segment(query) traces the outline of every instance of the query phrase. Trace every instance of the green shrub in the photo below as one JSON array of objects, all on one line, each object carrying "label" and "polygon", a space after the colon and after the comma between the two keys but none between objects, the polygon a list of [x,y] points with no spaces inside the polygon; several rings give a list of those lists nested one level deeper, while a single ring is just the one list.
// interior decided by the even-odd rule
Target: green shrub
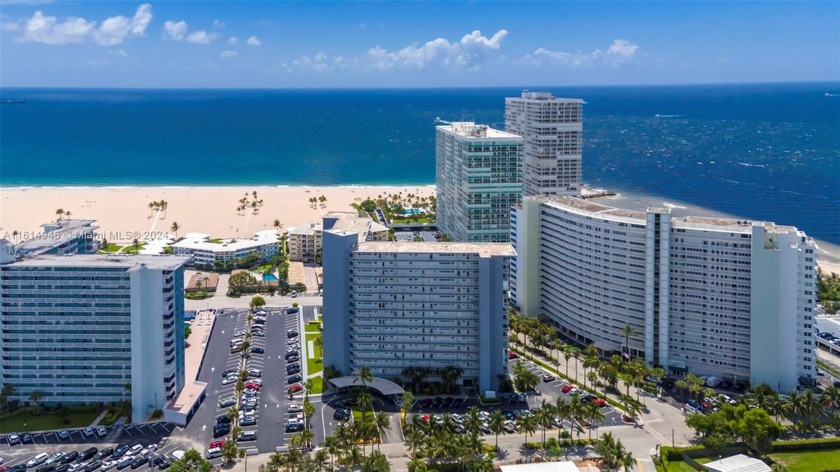
[{"label": "green shrub", "polygon": [[788,441],[780,441],[774,442],[772,452],[787,452],[811,450],[840,449],[840,438],[821,438],[817,439],[798,440]]}]

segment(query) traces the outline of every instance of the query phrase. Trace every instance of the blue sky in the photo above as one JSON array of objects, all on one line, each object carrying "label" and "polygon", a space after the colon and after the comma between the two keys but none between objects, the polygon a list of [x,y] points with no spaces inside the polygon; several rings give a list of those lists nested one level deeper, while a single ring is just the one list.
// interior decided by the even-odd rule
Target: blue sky
[{"label": "blue sky", "polygon": [[0,0],[0,86],[97,87],[427,87],[708,83],[840,80],[840,2],[389,2],[102,2],[54,2],[31,0]]}]

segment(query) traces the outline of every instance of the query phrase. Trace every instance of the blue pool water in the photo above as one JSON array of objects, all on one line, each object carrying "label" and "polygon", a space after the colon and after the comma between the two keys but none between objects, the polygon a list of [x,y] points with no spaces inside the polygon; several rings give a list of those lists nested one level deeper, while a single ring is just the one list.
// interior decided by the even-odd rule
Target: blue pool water
[{"label": "blue pool water", "polygon": [[279,279],[275,276],[271,274],[265,274],[263,275],[263,279],[264,281],[273,282],[277,282]]}]

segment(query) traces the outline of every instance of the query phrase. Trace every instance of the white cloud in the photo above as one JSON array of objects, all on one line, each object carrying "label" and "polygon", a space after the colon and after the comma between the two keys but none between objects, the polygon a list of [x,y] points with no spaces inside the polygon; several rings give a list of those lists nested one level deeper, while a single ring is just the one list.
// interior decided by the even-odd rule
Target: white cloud
[{"label": "white cloud", "polygon": [[251,46],[260,46],[261,42],[259,38],[255,36],[251,36],[247,39],[246,43]]},{"label": "white cloud", "polygon": [[616,65],[633,60],[639,47],[634,43],[621,39],[616,39],[605,54],[601,49],[596,49],[590,52],[574,52],[554,51],[541,47],[517,60],[516,63],[526,64],[539,67],[545,64],[557,64],[572,67],[589,67],[597,64]]},{"label": "white cloud", "polygon": [[229,50],[225,50],[220,54],[220,58],[222,59],[226,59],[235,57],[239,54],[238,53],[237,51]]},{"label": "white cloud", "polygon": [[373,69],[382,70],[396,67],[422,69],[431,65],[464,67],[470,70],[478,70],[487,59],[487,52],[500,49],[502,40],[507,36],[508,32],[503,29],[497,32],[490,38],[484,37],[478,29],[463,36],[459,42],[451,42],[443,38],[437,38],[427,42],[421,46],[409,45],[397,51],[389,51],[379,46],[369,49],[364,59]]},{"label": "white cloud", "polygon": [[209,34],[204,30],[200,30],[189,34],[186,38],[186,41],[191,43],[198,44],[208,44],[215,39],[215,35]]},{"label": "white cloud", "polygon": [[225,28],[226,24],[225,22],[217,19],[216,18],[213,22],[214,27],[219,28]]},{"label": "white cloud", "polygon": [[607,51],[607,55],[615,57],[618,61],[627,61],[633,59],[638,49],[638,45],[623,39],[615,39],[613,43]]},{"label": "white cloud", "polygon": [[96,44],[106,46],[121,44],[129,34],[136,36],[142,36],[152,19],[152,6],[147,3],[138,7],[132,19],[119,15],[105,19],[97,29],[95,21],[89,21],[82,18],[71,17],[60,23],[55,16],[44,16],[41,11],[36,11],[27,21],[9,22],[3,24],[3,30],[18,31],[22,33],[16,40],[24,42],[36,42],[53,45],[72,44],[82,43],[89,39]]},{"label": "white cloud", "polygon": [[114,55],[122,57],[126,57],[129,55],[128,54],[125,50],[121,49],[117,50],[109,50],[108,53]]},{"label": "white cloud", "polygon": [[463,36],[460,42],[463,45],[475,45],[485,47],[491,49],[499,49],[501,46],[501,41],[508,35],[508,31],[504,29],[500,30],[489,39],[481,35],[480,31],[476,30]]},{"label": "white cloud", "polygon": [[228,44],[230,45],[234,45],[237,44],[238,40],[236,37],[230,37],[228,40]]},{"label": "white cloud", "polygon": [[166,21],[164,25],[165,37],[172,40],[179,41],[183,40],[185,36],[188,29],[188,24],[184,21],[175,22],[173,21]]},{"label": "white cloud", "polygon": [[321,62],[325,61],[327,59],[327,55],[323,52],[319,51],[315,56],[315,60]]}]

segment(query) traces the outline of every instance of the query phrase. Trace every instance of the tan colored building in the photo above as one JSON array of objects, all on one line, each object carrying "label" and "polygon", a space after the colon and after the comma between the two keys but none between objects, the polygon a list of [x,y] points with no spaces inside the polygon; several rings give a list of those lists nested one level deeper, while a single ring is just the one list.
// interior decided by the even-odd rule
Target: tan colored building
[{"label": "tan colored building", "polygon": [[385,226],[375,222],[369,218],[360,216],[355,212],[329,212],[323,218],[322,223],[311,223],[307,226],[289,228],[287,240],[290,261],[311,262],[315,261],[316,256],[322,247],[322,235],[324,230],[334,229],[358,233],[360,242],[369,241],[389,241],[389,229]]}]

